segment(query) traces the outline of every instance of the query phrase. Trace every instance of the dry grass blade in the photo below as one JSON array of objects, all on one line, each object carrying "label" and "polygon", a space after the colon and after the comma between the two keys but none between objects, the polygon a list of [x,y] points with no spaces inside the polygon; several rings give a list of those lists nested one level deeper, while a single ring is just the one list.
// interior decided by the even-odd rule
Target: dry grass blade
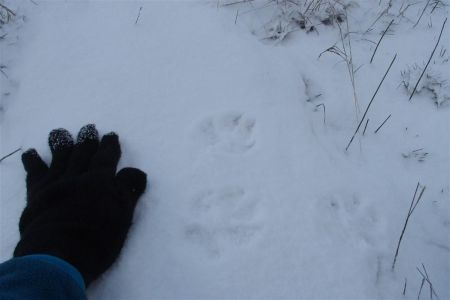
[{"label": "dry grass blade", "polygon": [[402,230],[397,246],[396,251],[392,265],[392,270],[394,270],[397,259],[399,252],[400,245],[404,235],[410,217],[414,211],[417,205],[421,199],[426,188],[424,185],[419,195],[416,200],[416,197],[417,193],[420,186],[420,183],[418,182],[415,190],[413,198],[411,202],[409,210]]},{"label": "dry grass blade", "polygon": [[391,25],[393,24],[394,20],[393,18],[385,30],[382,34],[382,35],[378,42],[371,58],[370,62],[371,64],[373,60],[379,46],[383,38],[388,31]]},{"label": "dry grass blade", "polygon": [[409,100],[410,102],[412,98],[419,84],[419,83],[423,76],[434,54],[439,43],[445,26],[447,19],[448,18],[446,18],[443,23],[438,39],[434,48],[429,58],[427,63],[420,76],[409,98]]},{"label": "dry grass blade", "polygon": [[433,284],[432,284],[425,267],[423,263],[422,262],[422,266],[424,273],[417,267],[416,266],[417,271],[421,274],[422,278],[422,284],[421,288],[419,292],[419,296],[417,297],[420,297],[420,292],[422,289],[424,282],[426,282],[429,284],[430,290],[430,299],[433,299],[433,295],[439,300],[439,298],[433,287]]},{"label": "dry grass blade", "polygon": [[242,0],[240,1],[233,2],[229,3],[226,3],[221,5],[222,7],[231,6],[233,5],[245,3],[255,1],[253,0]]},{"label": "dry grass blade", "polygon": [[365,111],[363,116],[360,121],[356,129],[347,146],[345,150],[348,151],[349,148],[356,135],[360,128],[362,123],[366,116],[368,111],[376,96],[381,86],[390,70],[395,60],[396,60],[397,55],[396,53],[390,64],[388,68],[378,86],[369,103]]},{"label": "dry grass blade", "polygon": [[423,9],[419,18],[416,22],[413,27],[414,29],[417,26],[421,19],[423,15],[426,10],[426,9],[431,1],[432,0],[428,0],[424,8]]},{"label": "dry grass blade", "polygon": [[382,123],[374,132],[376,134],[389,119],[390,119],[391,115],[391,113]]},{"label": "dry grass blade", "polygon": [[139,9],[137,17],[135,21],[135,26],[138,22],[141,14],[141,12],[143,8],[142,5]]},{"label": "dry grass blade", "polygon": [[402,295],[405,296],[406,292],[407,282],[407,278],[405,278],[405,281],[403,290]]},{"label": "dry grass blade", "polygon": [[365,125],[363,132],[363,134],[364,136],[368,125],[368,123],[370,119],[368,118]]}]

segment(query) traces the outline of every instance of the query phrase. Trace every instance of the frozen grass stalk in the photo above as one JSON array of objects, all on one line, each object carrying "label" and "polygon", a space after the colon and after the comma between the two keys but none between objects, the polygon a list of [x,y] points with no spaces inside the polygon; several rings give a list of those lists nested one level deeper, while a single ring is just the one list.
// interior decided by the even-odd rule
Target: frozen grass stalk
[{"label": "frozen grass stalk", "polygon": [[347,12],[348,11],[344,10],[345,14],[346,26],[346,33],[344,34],[341,26],[338,21],[337,23],[339,30],[341,45],[342,45],[340,49],[336,44],[319,54],[318,58],[320,58],[322,54],[327,52],[332,53],[338,56],[343,59],[346,64],[347,69],[351,83],[353,92],[354,103],[355,107],[356,119],[358,121],[360,112],[359,103],[357,96],[356,89],[355,73],[359,68],[355,70],[352,53],[351,40],[349,27],[348,22]]},{"label": "frozen grass stalk", "polygon": [[374,132],[376,134],[389,119],[390,119],[391,115],[391,113],[382,123]]},{"label": "frozen grass stalk", "polygon": [[419,294],[417,295],[417,299],[419,299],[422,291],[423,285],[424,287],[425,282],[427,282],[430,288],[430,299],[433,300],[433,295],[437,299],[439,300],[439,297],[434,289],[429,276],[428,275],[427,269],[426,269],[424,264],[422,263],[423,274],[422,271],[418,268],[416,266],[417,271],[422,275],[422,282],[420,286]]},{"label": "frozen grass stalk", "polygon": [[381,86],[393,64],[397,56],[397,54],[396,53],[390,64],[388,68],[378,86],[367,107],[362,118],[361,119],[356,129],[347,146],[345,150],[348,151],[349,148],[356,135],[360,128],[362,123],[366,116],[368,111],[378,92]]},{"label": "frozen grass stalk", "polygon": [[405,296],[406,292],[407,282],[407,278],[405,277],[404,287],[403,290],[402,295]]},{"label": "frozen grass stalk", "polygon": [[431,1],[432,0],[428,0],[425,6],[422,11],[420,16],[416,22],[413,27],[414,29],[417,26],[421,19],[423,15],[426,10],[426,9]]},{"label": "frozen grass stalk", "polygon": [[423,277],[421,283],[417,298],[419,300],[420,298],[421,293],[425,282],[425,280]]},{"label": "frozen grass stalk", "polygon": [[420,293],[422,289],[425,282],[426,282],[429,284],[430,292],[430,298],[431,300],[433,299],[433,295],[439,300],[439,298],[433,287],[433,284],[432,284],[428,274],[425,267],[423,263],[422,264],[423,272],[418,268],[416,266],[417,271],[421,274],[422,278],[422,284],[419,293],[418,298],[420,297]]},{"label": "frozen grass stalk", "polygon": [[413,198],[411,202],[409,210],[400,236],[396,250],[396,251],[392,265],[392,270],[394,270],[397,259],[399,252],[400,245],[404,235],[410,216],[411,216],[422,197],[426,187],[424,186],[421,191],[419,195],[416,200],[417,193],[420,186],[420,183],[418,182],[415,190]]},{"label": "frozen grass stalk", "polygon": [[363,132],[363,134],[364,136],[368,125],[368,123],[370,119],[368,118],[366,121],[366,122]]},{"label": "frozen grass stalk", "polygon": [[419,84],[419,83],[423,76],[432,58],[439,43],[445,26],[447,19],[448,18],[446,18],[443,23],[438,39],[436,44],[429,58],[427,63],[416,84],[409,98],[409,100],[410,102],[412,98]]},{"label": "frozen grass stalk", "polygon": [[370,62],[371,64],[373,60],[379,46],[383,38],[388,31],[390,27],[394,21],[394,20],[393,18],[383,33],[376,46],[374,50],[373,54],[371,58]]}]

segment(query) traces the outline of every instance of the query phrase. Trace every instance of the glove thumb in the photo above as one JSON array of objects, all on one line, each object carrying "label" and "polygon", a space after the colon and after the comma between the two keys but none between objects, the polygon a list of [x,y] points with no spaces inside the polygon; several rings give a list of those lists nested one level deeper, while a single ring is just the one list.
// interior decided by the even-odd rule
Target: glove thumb
[{"label": "glove thumb", "polygon": [[126,195],[127,199],[133,207],[136,203],[138,199],[144,192],[146,188],[147,182],[147,175],[142,171],[138,169],[134,168],[122,168],[117,174],[115,178],[116,184],[120,191],[125,195]]}]

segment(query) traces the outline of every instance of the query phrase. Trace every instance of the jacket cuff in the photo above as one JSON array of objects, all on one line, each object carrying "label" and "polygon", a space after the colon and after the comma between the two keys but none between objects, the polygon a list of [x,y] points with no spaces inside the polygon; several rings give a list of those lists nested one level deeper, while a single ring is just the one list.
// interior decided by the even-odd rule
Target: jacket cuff
[{"label": "jacket cuff", "polygon": [[86,290],[86,288],[84,280],[80,272],[73,266],[64,260],[57,257],[45,254],[32,254],[34,255],[29,255],[23,256],[23,258],[27,258],[34,259],[46,262],[55,266],[70,276],[77,284],[82,290]]}]

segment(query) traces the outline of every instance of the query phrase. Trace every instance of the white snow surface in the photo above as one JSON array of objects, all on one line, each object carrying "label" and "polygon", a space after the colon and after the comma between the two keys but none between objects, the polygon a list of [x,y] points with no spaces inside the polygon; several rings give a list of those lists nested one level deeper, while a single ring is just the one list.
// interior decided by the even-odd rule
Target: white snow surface
[{"label": "white snow surface", "polygon": [[[74,136],[83,125],[95,123],[101,135],[113,131],[119,133],[123,154],[119,167],[134,166],[148,173],[149,186],[138,204],[129,237],[117,263],[87,290],[91,299],[417,299],[424,265],[439,299],[450,299],[450,274],[449,105],[436,106],[430,94],[419,92],[408,102],[409,92],[403,87],[401,72],[416,63],[424,66],[435,44],[448,8],[428,9],[418,25],[412,28],[427,1],[409,7],[408,17],[396,18],[395,30],[383,38],[372,65],[369,61],[376,43],[392,17],[383,16],[370,33],[362,34],[385,8],[387,1],[361,1],[349,10],[349,30],[357,33],[352,41],[353,61],[358,70],[354,78],[360,106],[359,121],[395,53],[397,57],[366,116],[370,119],[364,137],[361,129],[347,152],[345,148],[357,125],[353,93],[346,66],[336,55],[322,52],[340,41],[338,26],[317,25],[317,32],[294,31],[279,43],[262,40],[257,34],[273,14],[275,1],[259,1],[223,6],[223,1],[3,1],[17,12],[17,18],[0,30],[8,33],[7,40],[0,40],[1,62],[9,78],[1,77],[1,157],[19,148],[35,147],[47,162],[51,158],[46,136],[53,128],[67,128]],[[18,152],[1,162],[0,259],[8,260],[18,240],[18,221],[25,204],[25,175]],[[417,183],[427,188],[409,220],[394,271],[391,267],[398,241]],[[435,56],[449,47],[448,23]],[[430,286],[425,282],[420,298],[430,298]],[[374,131],[391,113],[391,117],[375,135]],[[449,80],[448,63],[441,76]],[[393,1],[398,8],[403,1]]]}]

